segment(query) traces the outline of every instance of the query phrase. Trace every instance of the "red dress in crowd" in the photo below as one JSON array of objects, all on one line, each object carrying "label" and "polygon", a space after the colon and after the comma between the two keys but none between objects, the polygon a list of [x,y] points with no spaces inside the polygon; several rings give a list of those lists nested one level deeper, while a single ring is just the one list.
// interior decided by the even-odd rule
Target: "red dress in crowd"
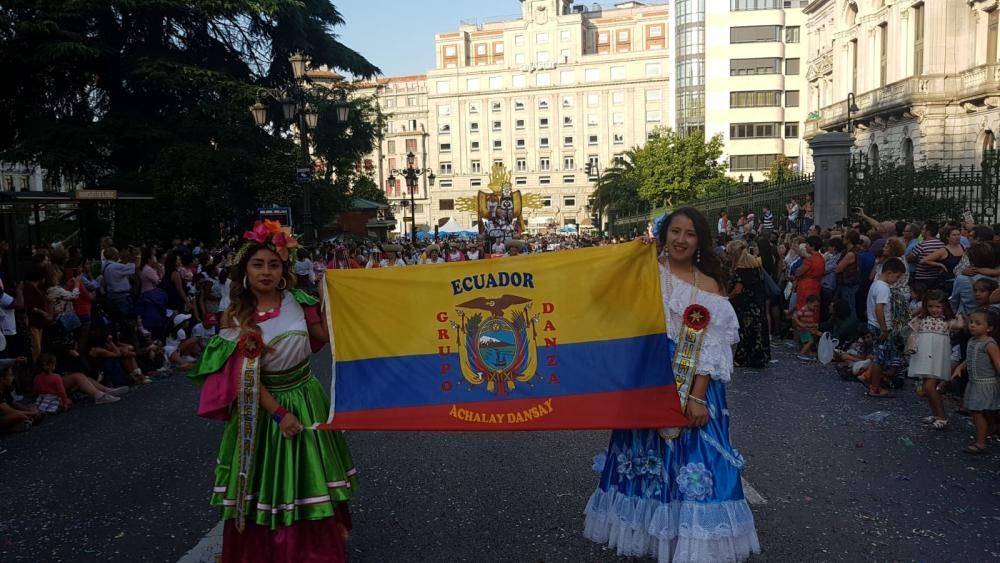
[{"label": "red dress in crowd", "polygon": [[814,295],[819,296],[821,292],[821,286],[822,278],[825,272],[825,261],[821,253],[816,252],[805,258],[801,267],[802,275],[798,280],[796,286],[796,310],[802,309],[806,304],[808,297]]}]

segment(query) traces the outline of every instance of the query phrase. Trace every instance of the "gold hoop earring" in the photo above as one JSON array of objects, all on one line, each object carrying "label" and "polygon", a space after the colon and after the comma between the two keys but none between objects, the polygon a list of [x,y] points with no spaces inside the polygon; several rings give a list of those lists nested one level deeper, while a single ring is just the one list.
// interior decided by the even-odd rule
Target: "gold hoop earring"
[{"label": "gold hoop earring", "polygon": [[279,290],[283,290],[287,288],[288,284],[286,277],[282,277],[278,287]]}]

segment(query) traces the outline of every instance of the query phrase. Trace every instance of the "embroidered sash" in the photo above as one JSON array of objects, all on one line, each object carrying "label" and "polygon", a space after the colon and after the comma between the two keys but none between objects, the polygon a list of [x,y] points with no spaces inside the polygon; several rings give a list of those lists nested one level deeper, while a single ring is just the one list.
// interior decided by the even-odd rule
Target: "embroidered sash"
[{"label": "embroidered sash", "polygon": [[[692,302],[685,310],[683,314],[683,326],[679,336],[672,363],[673,372],[682,410],[686,409],[689,395],[696,376],[700,353],[711,317],[710,313],[706,307],[693,302],[698,292],[697,286],[693,286],[691,298]],[[664,428],[657,431],[664,440],[673,440],[679,436],[684,428]],[[672,291],[671,273],[667,270],[667,301]],[[666,319],[669,333],[670,311],[666,310]]]},{"label": "embroidered sash", "polygon": [[249,489],[253,475],[253,457],[255,452],[259,405],[260,357],[244,356],[239,393],[239,476],[236,507],[237,511],[237,519],[236,526],[239,533],[244,530],[249,501]]}]

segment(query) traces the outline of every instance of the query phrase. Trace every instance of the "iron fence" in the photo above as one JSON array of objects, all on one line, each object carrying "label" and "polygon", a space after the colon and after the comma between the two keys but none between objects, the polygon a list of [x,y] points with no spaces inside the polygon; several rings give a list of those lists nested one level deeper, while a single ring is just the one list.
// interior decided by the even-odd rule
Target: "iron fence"
[{"label": "iron fence", "polygon": [[900,221],[921,222],[928,220],[940,220],[971,221],[980,224],[993,224],[999,221],[998,212],[1000,201],[1000,160],[997,151],[985,151],[980,168],[970,167],[933,166],[920,169],[910,166],[872,162],[865,154],[857,155],[852,159],[849,178],[849,206],[853,209],[862,206],[868,215],[881,219]]},{"label": "iron fence", "polygon": [[[764,209],[769,209],[774,213],[776,227],[784,229],[788,218],[788,203],[794,200],[801,205],[807,197],[812,196],[815,185],[815,178],[813,174],[796,174],[790,173],[779,179],[761,182],[750,181],[739,183],[712,196],[685,203],[684,206],[692,206],[700,210],[709,220],[712,225],[722,211],[726,211],[731,218],[754,212],[758,225],[762,221]],[[616,219],[612,226],[612,233],[616,236],[625,236],[636,233],[641,233],[654,218],[670,211],[673,208],[659,208],[647,213]]]}]

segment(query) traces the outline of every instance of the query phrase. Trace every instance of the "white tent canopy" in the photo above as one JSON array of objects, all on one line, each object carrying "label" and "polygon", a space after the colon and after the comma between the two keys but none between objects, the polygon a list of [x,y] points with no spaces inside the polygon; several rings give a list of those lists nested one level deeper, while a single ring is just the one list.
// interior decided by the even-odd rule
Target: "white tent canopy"
[{"label": "white tent canopy", "polygon": [[449,218],[447,222],[443,225],[438,228],[438,232],[444,234],[451,234],[463,232],[465,229],[458,224],[453,218]]}]

